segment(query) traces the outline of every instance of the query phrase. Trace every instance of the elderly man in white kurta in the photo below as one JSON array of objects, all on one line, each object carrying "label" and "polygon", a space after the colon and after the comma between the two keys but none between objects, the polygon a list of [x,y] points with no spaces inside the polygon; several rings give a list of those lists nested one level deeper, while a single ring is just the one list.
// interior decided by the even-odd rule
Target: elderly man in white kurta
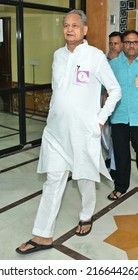
[{"label": "elderly man in white kurta", "polygon": [[[100,173],[110,179],[111,178],[105,165],[101,150],[101,130],[104,124],[113,111],[117,102],[121,98],[121,93],[119,85],[102,51],[89,45],[87,41],[83,39],[87,32],[86,17],[82,11],[74,10],[67,14],[64,19],[64,36],[67,44],[54,53],[52,83],[53,90],[49,113],[46,126],[43,133],[38,168],[39,173],[47,172],[47,181],[44,183],[42,196],[38,210],[33,229],[34,238],[17,249],[18,253],[28,253],[43,249],[51,248],[52,245],[56,218],[60,207],[62,196],[64,192],[68,177],[70,171],[73,179],[77,180],[79,189],[82,197],[82,209],[79,216],[80,221],[75,233],[81,236],[88,234],[90,232],[92,224],[92,217],[95,207],[96,199],[95,182],[100,182]],[[109,96],[107,99],[103,108],[100,107],[101,91],[101,85],[103,84],[107,90]]]}]

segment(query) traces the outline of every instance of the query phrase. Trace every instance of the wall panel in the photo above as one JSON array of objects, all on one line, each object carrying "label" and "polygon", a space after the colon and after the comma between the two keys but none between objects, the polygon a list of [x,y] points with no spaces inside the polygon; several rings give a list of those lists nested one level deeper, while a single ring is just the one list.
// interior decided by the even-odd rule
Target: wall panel
[{"label": "wall panel", "polygon": [[97,47],[105,52],[106,52],[106,39],[107,33],[106,35],[107,25],[107,0],[86,0],[86,12],[88,20],[88,24],[89,30],[88,29],[87,39],[90,45],[96,46]]}]

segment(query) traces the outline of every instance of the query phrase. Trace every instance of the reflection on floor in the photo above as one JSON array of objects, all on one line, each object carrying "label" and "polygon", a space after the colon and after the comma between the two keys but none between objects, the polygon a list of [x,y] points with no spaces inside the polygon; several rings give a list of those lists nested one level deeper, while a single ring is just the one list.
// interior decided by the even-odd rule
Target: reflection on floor
[{"label": "reflection on floor", "polygon": [[39,147],[21,151],[20,152],[0,159],[0,198],[1,202],[0,207],[0,259],[3,260],[88,260],[124,260],[133,259],[138,260],[138,196],[137,171],[135,161],[132,161],[132,166],[131,183],[128,192],[117,201],[112,202],[107,199],[107,195],[113,190],[113,182],[108,181],[102,176],[101,183],[97,185],[97,202],[94,217],[94,221],[92,230],[90,234],[83,237],[79,237],[73,234],[79,218],[79,213],[81,205],[81,201],[76,181],[69,180],[67,184],[59,214],[57,220],[54,238],[54,249],[43,251],[24,256],[20,255],[15,252],[15,248],[23,242],[29,240],[32,236],[31,231],[41,195],[42,189],[42,185],[46,175],[37,175],[36,170],[39,153]]},{"label": "reflection on floor", "polygon": [[[20,141],[19,132],[19,116],[17,112],[16,113],[0,112],[0,151],[7,148],[14,146],[19,145]],[[26,132],[27,142],[34,141],[32,140],[40,139],[42,135],[43,129],[45,125],[46,121],[46,117],[40,116],[38,116],[34,114],[26,114]]]}]

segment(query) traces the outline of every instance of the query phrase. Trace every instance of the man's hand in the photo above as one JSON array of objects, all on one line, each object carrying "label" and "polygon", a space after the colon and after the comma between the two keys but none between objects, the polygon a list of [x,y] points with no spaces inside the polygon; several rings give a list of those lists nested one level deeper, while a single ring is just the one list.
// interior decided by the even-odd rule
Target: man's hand
[{"label": "man's hand", "polygon": [[114,49],[115,50],[110,50],[107,57],[108,57],[109,60],[111,60],[119,55],[119,53]]}]

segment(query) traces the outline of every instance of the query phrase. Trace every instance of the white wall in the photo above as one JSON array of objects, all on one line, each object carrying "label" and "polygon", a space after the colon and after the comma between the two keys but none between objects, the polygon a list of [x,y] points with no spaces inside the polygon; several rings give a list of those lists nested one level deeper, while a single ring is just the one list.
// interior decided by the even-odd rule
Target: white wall
[{"label": "white wall", "polygon": [[[111,32],[115,31],[119,31],[119,18],[120,4],[120,0],[108,0],[108,11],[107,16],[108,14],[107,19],[107,52],[108,50],[108,36]],[[113,26],[110,22],[110,15],[115,15],[115,23]]]}]

